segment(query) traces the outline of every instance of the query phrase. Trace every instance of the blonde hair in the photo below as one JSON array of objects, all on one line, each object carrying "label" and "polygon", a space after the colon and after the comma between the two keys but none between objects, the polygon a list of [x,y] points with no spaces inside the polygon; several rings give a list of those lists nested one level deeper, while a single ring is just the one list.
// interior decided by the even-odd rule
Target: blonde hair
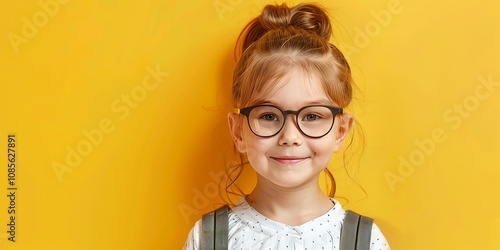
[{"label": "blonde hair", "polygon": [[[250,21],[244,28],[237,41],[235,49],[237,64],[233,74],[232,99],[234,107],[241,108],[261,102],[260,97],[265,96],[275,87],[279,80],[289,72],[291,68],[298,67],[309,74],[317,76],[330,100],[341,108],[347,107],[352,100],[352,84],[351,71],[348,63],[339,49],[329,42],[332,34],[332,30],[329,18],[325,10],[320,6],[308,3],[303,3],[289,8],[286,4],[278,5],[266,5],[259,16]],[[240,155],[240,163],[228,169],[226,187],[226,192],[235,194],[230,189],[241,173],[246,161],[244,155]],[[335,193],[335,181],[330,171],[325,167],[325,173],[332,183],[329,194],[332,198]],[[236,186],[240,194],[244,193]]]}]

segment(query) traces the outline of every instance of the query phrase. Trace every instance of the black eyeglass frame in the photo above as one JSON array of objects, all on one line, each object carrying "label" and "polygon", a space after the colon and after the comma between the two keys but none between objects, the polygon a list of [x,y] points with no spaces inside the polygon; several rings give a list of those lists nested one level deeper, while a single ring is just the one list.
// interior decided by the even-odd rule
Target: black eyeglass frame
[{"label": "black eyeglass frame", "polygon": [[[279,107],[272,105],[264,104],[262,105],[256,105],[243,108],[239,109],[236,109],[237,113],[246,116],[248,125],[253,134],[260,137],[265,138],[269,138],[274,136],[280,133],[284,126],[286,122],[286,116],[290,114],[295,115],[296,125],[299,131],[304,135],[311,138],[320,138],[326,136],[332,129],[335,122],[335,118],[337,114],[343,114],[343,108],[333,106],[323,105],[313,105],[305,106],[296,111],[292,110],[283,110]],[[333,117],[333,121],[330,127],[326,133],[320,136],[311,136],[305,133],[301,128],[299,124],[299,119],[298,114],[303,110],[311,107],[324,107],[329,109],[332,113]],[[252,110],[258,107],[267,107],[265,106],[275,108],[281,111],[283,116],[284,120],[280,129],[275,133],[271,135],[267,136],[263,136],[258,134],[254,132],[250,123],[249,115]]]}]

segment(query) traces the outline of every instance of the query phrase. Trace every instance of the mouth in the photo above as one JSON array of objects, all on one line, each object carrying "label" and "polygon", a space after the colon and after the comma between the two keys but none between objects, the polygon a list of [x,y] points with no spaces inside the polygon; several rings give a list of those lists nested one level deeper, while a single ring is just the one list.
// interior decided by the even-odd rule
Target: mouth
[{"label": "mouth", "polygon": [[288,156],[287,156],[280,156],[276,157],[269,157],[272,159],[280,163],[285,164],[295,164],[303,161],[309,158],[309,157]]}]

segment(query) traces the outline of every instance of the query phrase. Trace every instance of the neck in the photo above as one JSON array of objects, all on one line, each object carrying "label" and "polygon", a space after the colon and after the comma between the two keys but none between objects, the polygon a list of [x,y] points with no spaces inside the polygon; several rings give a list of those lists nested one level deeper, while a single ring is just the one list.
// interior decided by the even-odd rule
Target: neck
[{"label": "neck", "polygon": [[261,214],[272,220],[287,224],[293,226],[300,225],[306,222],[322,215],[332,208],[333,204],[328,196],[325,195],[319,186],[319,175],[309,183],[299,187],[287,188],[280,187],[267,181],[259,176],[257,184],[254,190],[246,198],[248,203]]}]

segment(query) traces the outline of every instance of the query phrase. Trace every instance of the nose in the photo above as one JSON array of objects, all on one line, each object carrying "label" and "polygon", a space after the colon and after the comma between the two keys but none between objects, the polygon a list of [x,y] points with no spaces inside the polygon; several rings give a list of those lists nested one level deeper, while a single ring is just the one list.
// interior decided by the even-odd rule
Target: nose
[{"label": "nose", "polygon": [[289,115],[285,117],[285,122],[284,126],[278,135],[279,136],[278,143],[280,145],[284,145],[293,146],[291,145],[300,146],[302,143],[302,135],[297,125],[293,115]]}]

